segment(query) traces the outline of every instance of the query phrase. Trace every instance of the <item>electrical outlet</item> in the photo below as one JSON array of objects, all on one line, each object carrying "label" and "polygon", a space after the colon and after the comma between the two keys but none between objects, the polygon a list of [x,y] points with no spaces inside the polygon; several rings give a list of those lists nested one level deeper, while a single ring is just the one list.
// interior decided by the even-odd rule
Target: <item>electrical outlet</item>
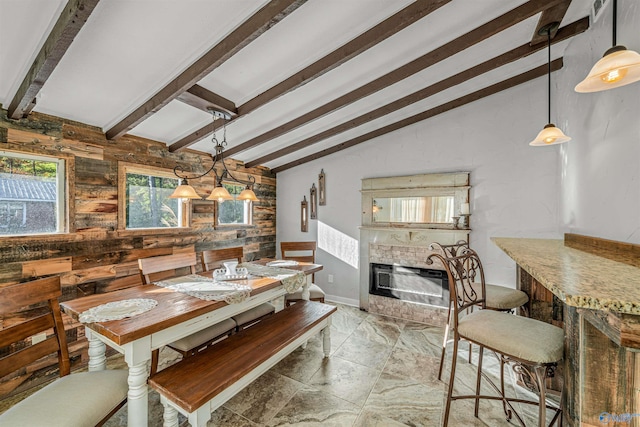
[{"label": "electrical outlet", "polygon": [[45,332],[34,335],[34,336],[31,337],[32,341],[32,345],[34,345],[38,343],[46,340],[47,336]]},{"label": "electrical outlet", "polygon": [[328,283],[333,283],[334,281],[334,276],[331,274],[329,274],[328,277]]}]

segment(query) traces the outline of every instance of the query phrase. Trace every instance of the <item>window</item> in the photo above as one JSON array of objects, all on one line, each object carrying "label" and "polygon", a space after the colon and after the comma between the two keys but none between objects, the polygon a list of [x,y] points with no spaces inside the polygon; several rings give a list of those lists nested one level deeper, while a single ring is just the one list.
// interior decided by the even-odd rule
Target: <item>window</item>
[{"label": "window", "polygon": [[[252,201],[234,200],[218,203],[217,216],[217,225],[250,225],[252,222]],[[238,185],[223,183],[223,185],[229,192],[232,196],[236,197],[245,187],[241,185]]]},{"label": "window", "polygon": [[169,197],[180,183],[172,172],[163,169],[129,164],[120,164],[119,179],[119,199],[127,202],[120,205],[119,225],[121,229],[175,228],[189,227],[189,204],[187,199],[173,199]]},{"label": "window", "polygon": [[0,235],[19,235],[61,233],[65,231],[65,163],[64,159],[3,151],[0,151]]}]

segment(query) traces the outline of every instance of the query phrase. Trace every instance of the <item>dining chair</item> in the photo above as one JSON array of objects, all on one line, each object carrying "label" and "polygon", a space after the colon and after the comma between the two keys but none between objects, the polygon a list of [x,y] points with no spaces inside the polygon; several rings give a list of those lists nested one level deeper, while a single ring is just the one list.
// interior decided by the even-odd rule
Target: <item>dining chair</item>
[{"label": "dining chair", "polygon": [[[546,408],[556,411],[549,425],[553,425],[556,421],[561,425],[561,408],[548,405],[546,401],[546,378],[552,377],[557,366],[563,357],[563,329],[525,316],[514,316],[506,312],[487,309],[486,287],[483,268],[477,253],[468,247],[461,247],[455,256],[449,256],[443,252],[430,254],[428,262],[440,261],[447,272],[450,291],[450,302],[453,308],[453,355],[442,426],[447,427],[452,401],[462,399],[475,399],[474,416],[478,417],[480,399],[500,400],[508,420],[515,416],[521,426],[526,425],[511,402],[538,405],[538,427],[546,426]],[[453,391],[456,372],[458,344],[461,339],[479,345],[479,354],[475,393],[470,395],[453,395]],[[512,365],[513,370],[525,374],[537,388],[538,400],[529,400],[505,395],[504,370],[506,364]],[[494,352],[498,356],[500,371],[500,386],[496,385],[489,377],[482,372],[484,348]],[[482,377],[498,395],[480,395]],[[467,309],[472,307],[481,308],[469,313]]]},{"label": "dining chair", "polygon": [[[291,260],[301,262],[315,263],[315,256],[317,245],[315,241],[308,241],[304,242],[280,242],[281,252],[281,258],[284,260]],[[310,296],[310,300],[324,303],[325,299],[325,294],[320,287],[313,283],[309,286]],[[287,307],[296,302],[302,299],[302,290],[286,295],[285,304]],[[312,275],[312,283],[314,280],[316,275]]]},{"label": "dining chair", "polygon": [[[182,274],[196,274],[197,258],[195,252],[188,252],[156,257],[142,258],[138,260],[139,268],[144,284],[149,284],[156,281],[178,276]],[[231,335],[236,329],[236,321],[230,318],[183,338],[166,345],[170,348],[176,351],[186,358],[192,355],[225,337]],[[155,349],[152,353],[150,375],[157,373],[159,358],[159,349]]]},{"label": "dining chair", "polygon": [[[529,300],[528,295],[523,291],[498,285],[488,284],[485,283],[485,305],[486,309],[508,312],[514,312],[515,309],[519,308],[526,313],[526,305]],[[455,257],[464,249],[470,248],[467,241],[461,240],[453,244],[445,245],[437,243],[432,243],[429,249],[439,251],[447,257]],[[447,345],[449,341],[449,333],[451,325],[452,304],[449,304],[447,319],[443,341],[438,376],[441,381]],[[472,361],[472,344],[469,342],[469,351],[468,358],[470,364]],[[471,286],[475,288],[479,287],[479,283],[472,283]],[[472,311],[474,307],[470,306],[469,311]]]},{"label": "dining chair", "polygon": [[[59,302],[62,293],[59,276],[54,276],[27,282],[0,286],[0,314],[4,326],[0,332],[0,346],[3,350],[0,360],[0,378],[16,371],[23,375],[46,372],[50,367],[33,363],[48,355],[57,354],[59,377],[25,399],[16,404],[0,415],[0,426],[46,426],[51,427],[100,426],[126,403],[128,390],[128,371],[123,369],[70,373],[70,359]],[[38,342],[32,337],[47,334],[43,341]]]},{"label": "dining chair", "polygon": [[[210,271],[222,267],[224,261],[237,260],[239,264],[243,262],[243,247],[233,247],[231,248],[226,248],[202,251],[201,256],[202,266],[204,271]],[[264,318],[275,313],[275,306],[270,303],[264,303],[232,317],[236,323],[236,333],[255,324]]]}]

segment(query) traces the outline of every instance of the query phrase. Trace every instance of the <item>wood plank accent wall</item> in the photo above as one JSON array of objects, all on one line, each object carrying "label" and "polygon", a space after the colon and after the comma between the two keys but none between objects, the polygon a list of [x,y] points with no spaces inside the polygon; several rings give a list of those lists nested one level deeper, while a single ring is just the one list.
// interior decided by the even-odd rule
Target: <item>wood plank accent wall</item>
[{"label": "wood plank accent wall", "polygon": [[[178,164],[188,170],[202,172],[211,166],[212,158],[193,149],[171,154],[164,143],[126,135],[116,142],[107,140],[99,128],[36,113],[31,114],[28,119],[8,120],[6,110],[0,109],[0,149],[27,153],[62,156],[67,157],[69,200],[69,233],[53,235],[0,237],[0,283],[14,283],[54,274],[60,275],[63,287],[63,301],[97,293],[109,292],[141,284],[137,263],[138,258],[243,245],[246,260],[275,256],[275,211],[276,177],[269,169],[262,167],[246,169],[243,163],[230,159],[226,160],[227,167],[241,179],[250,173],[256,178],[255,191],[260,201],[254,203],[253,214],[254,226],[214,228],[215,202],[195,200],[192,204],[192,228],[179,230],[118,230],[118,161],[172,170]],[[33,386],[51,375],[53,362],[44,361],[28,373],[0,381],[0,399]],[[70,348],[76,368],[87,364],[87,346],[83,327],[67,317],[65,321]],[[199,194],[205,195],[213,188],[214,178],[207,177],[190,182]],[[7,325],[7,319],[0,319],[0,326]],[[16,349],[0,349],[1,353]]]}]

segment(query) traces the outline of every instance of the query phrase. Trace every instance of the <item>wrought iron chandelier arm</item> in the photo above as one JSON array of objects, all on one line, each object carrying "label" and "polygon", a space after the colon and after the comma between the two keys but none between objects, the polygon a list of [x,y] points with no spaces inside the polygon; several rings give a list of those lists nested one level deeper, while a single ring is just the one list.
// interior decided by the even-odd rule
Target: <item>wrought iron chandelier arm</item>
[{"label": "wrought iron chandelier arm", "polygon": [[173,170],[174,174],[179,178],[183,180],[187,180],[198,179],[212,172],[215,176],[217,181],[222,179],[218,177],[218,173],[215,169],[215,161],[212,166],[202,174],[196,174],[192,176],[185,175],[188,173],[194,173],[192,172],[188,172],[180,165],[176,165]]}]

